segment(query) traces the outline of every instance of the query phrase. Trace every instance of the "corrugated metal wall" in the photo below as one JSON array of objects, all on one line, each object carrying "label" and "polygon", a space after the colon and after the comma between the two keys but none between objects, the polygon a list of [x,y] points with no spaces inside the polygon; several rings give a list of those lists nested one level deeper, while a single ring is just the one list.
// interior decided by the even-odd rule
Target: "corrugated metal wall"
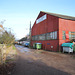
[{"label": "corrugated metal wall", "polygon": [[[57,17],[53,16],[47,14],[47,19],[37,24],[36,25],[36,21],[34,24],[32,30],[32,36],[35,35],[43,34],[46,33],[56,31],[58,31],[58,24],[59,26],[58,22],[59,24],[59,19]],[[31,45],[33,45],[33,43],[40,42],[38,43],[42,43],[42,49],[48,50],[57,51],[58,49],[59,42],[58,44],[59,40],[58,42],[58,37],[57,35],[57,40],[51,40],[37,41],[31,41]],[[44,15],[46,13],[41,12],[38,17],[37,19]],[[50,47],[53,46],[53,48]],[[58,35],[58,32],[57,33]]]},{"label": "corrugated metal wall", "polygon": [[61,47],[60,47],[62,43],[69,42],[70,40],[66,38],[67,39],[63,40],[62,35],[63,35],[62,32],[65,31],[67,35],[68,34],[69,36],[69,32],[75,32],[75,21],[63,19],[59,18],[59,50],[61,50]]}]

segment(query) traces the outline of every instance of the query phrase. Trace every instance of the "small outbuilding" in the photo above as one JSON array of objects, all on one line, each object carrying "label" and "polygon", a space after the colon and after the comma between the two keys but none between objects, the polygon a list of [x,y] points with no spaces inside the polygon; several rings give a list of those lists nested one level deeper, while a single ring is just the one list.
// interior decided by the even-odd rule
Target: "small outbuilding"
[{"label": "small outbuilding", "polygon": [[36,19],[31,31],[31,45],[32,47],[34,43],[42,43],[42,49],[54,51],[60,51],[61,49],[61,44],[64,43],[68,42],[72,39],[75,39],[75,17],[74,17],[63,15],[52,13],[41,11],[40,12],[37,18],[38,19]]}]

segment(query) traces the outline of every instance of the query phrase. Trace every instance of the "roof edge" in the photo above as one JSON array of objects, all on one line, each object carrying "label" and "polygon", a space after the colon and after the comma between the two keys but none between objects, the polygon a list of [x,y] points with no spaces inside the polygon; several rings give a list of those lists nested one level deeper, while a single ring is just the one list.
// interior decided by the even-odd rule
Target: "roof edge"
[{"label": "roof edge", "polygon": [[61,18],[65,19],[74,20],[75,20],[75,17],[70,16],[66,15],[56,14],[58,13],[52,13],[43,11],[39,11],[50,15],[51,15]]}]

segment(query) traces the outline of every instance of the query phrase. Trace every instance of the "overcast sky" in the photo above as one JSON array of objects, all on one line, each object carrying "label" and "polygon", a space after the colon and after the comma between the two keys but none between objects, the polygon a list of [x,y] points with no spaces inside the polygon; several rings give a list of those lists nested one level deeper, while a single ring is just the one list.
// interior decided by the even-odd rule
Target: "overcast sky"
[{"label": "overcast sky", "polygon": [[16,39],[19,39],[25,36],[29,33],[29,30],[30,20],[31,22],[32,27],[40,11],[44,11],[54,13],[66,15],[73,16],[75,17],[75,0],[0,0],[0,21],[6,20],[3,25],[5,28],[11,28],[12,31],[15,35]]}]

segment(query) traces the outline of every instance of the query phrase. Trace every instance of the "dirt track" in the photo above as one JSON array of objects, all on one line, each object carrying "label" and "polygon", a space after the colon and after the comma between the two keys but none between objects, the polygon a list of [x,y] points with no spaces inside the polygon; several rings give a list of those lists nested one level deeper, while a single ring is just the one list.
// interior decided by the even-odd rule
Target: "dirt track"
[{"label": "dirt track", "polygon": [[23,47],[16,46],[17,50],[17,56],[16,65],[13,72],[12,71],[12,75],[75,75],[75,58],[72,57],[72,55],[66,54],[57,53],[53,52],[44,51],[40,50],[40,51],[24,48],[23,50]]}]

